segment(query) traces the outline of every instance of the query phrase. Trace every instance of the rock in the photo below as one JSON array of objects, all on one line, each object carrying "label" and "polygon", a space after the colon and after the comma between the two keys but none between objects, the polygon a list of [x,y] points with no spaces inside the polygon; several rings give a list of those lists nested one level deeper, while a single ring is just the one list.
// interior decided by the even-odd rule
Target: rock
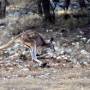
[{"label": "rock", "polygon": [[80,39],[84,42],[88,41],[87,40],[87,38],[83,37]]},{"label": "rock", "polygon": [[82,50],[79,52],[83,55],[88,55],[89,54],[86,50]]},{"label": "rock", "polygon": [[80,46],[79,41],[78,43],[77,41],[75,46],[77,50],[78,48],[79,50]]},{"label": "rock", "polygon": [[81,68],[81,66],[79,62],[76,62],[78,63],[73,66],[76,68]]},{"label": "rock", "polygon": [[84,61],[82,62],[80,62],[80,64],[82,67],[87,66],[88,66],[88,62]]},{"label": "rock", "polygon": [[76,58],[74,58],[70,57],[70,61],[74,64],[78,64],[76,63],[78,62]]},{"label": "rock", "polygon": [[90,39],[88,39],[87,42],[87,44],[90,44]]},{"label": "rock", "polygon": [[63,55],[61,56],[63,60],[68,60],[68,57],[65,55]]},{"label": "rock", "polygon": [[60,60],[63,58],[60,56],[59,56],[55,59]]}]

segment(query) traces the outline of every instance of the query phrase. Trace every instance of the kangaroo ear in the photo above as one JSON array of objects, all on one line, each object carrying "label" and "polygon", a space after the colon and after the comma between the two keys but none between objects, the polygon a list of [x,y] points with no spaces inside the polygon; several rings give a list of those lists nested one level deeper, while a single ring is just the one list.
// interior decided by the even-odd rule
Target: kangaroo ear
[{"label": "kangaroo ear", "polygon": [[52,36],[50,39],[50,42],[54,41],[54,38]]}]

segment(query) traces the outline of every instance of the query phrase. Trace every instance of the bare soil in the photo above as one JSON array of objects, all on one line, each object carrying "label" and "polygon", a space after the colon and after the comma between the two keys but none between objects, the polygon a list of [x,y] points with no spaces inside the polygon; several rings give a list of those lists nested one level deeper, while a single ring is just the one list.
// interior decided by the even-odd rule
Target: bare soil
[{"label": "bare soil", "polygon": [[[57,69],[53,68],[47,69],[48,68],[42,69],[38,68],[40,69],[36,70],[29,73],[33,75],[30,77],[21,77],[9,79],[4,79],[2,80],[1,78],[0,83],[0,90],[90,90],[90,65],[89,67],[83,68],[79,67],[69,68],[64,68],[60,69],[62,68]],[[44,73],[48,75],[46,75],[42,74]],[[46,72],[48,73],[45,73]]]}]

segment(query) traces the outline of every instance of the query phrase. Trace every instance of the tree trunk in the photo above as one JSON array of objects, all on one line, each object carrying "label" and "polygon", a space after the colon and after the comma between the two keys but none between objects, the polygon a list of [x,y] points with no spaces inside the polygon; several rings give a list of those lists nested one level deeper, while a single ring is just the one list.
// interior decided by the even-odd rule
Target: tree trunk
[{"label": "tree trunk", "polygon": [[79,0],[79,4],[81,9],[84,8],[86,8],[86,5],[85,0]]},{"label": "tree trunk", "polygon": [[0,0],[0,18],[4,18],[6,15],[6,5],[8,5],[9,4],[7,0]]},{"label": "tree trunk", "polygon": [[[50,0],[37,0],[37,4],[38,4],[38,11],[40,14],[44,14],[44,17],[45,17],[45,21],[50,21],[51,23],[54,23],[55,22],[55,15],[54,12],[52,13],[50,12],[51,11],[51,4],[50,4]],[[54,11],[52,10],[52,11]]]},{"label": "tree trunk", "polygon": [[65,0],[64,3],[64,9],[67,10],[70,4],[70,0]]}]

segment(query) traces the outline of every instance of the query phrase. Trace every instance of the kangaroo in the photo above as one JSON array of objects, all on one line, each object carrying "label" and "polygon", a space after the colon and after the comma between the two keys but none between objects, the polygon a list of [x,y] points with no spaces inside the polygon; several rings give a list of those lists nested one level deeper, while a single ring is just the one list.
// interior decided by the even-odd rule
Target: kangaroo
[{"label": "kangaroo", "polygon": [[9,45],[12,45],[14,43],[16,42],[14,41],[19,42],[24,45],[24,46],[29,48],[30,50],[31,55],[32,59],[33,60],[39,64],[39,66],[42,66],[43,65],[42,61],[41,61],[37,59],[37,54],[36,56],[37,52],[36,54],[37,50],[38,45],[39,46],[42,46],[43,48],[43,46],[52,48],[54,51],[54,47],[52,43],[53,39],[52,37],[50,41],[50,42],[47,43],[40,33],[34,31],[28,30],[26,31],[21,33],[15,37],[14,37],[5,45],[0,46],[0,51],[2,51],[2,50],[7,48],[11,46]]}]

